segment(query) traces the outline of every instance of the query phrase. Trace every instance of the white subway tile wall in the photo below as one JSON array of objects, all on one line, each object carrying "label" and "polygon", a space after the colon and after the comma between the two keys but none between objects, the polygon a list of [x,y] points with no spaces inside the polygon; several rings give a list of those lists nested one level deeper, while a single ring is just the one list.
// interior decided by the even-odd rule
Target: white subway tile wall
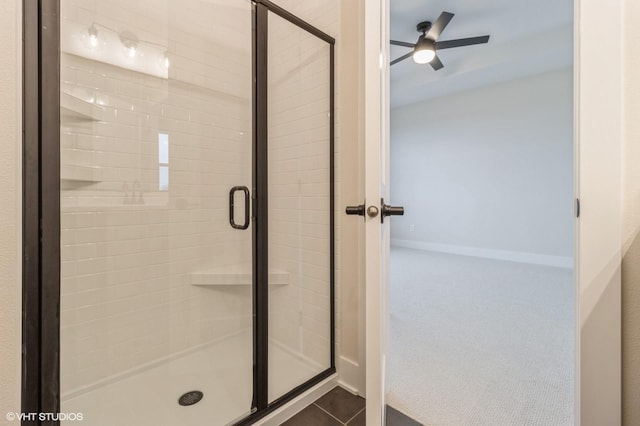
[{"label": "white subway tile wall", "polygon": [[[228,193],[233,185],[251,186],[251,11],[249,1],[147,0],[62,0],[61,109],[62,217],[61,386],[64,397],[162,359],[251,328],[251,286],[191,286],[191,274],[207,271],[251,270],[251,231],[232,230],[228,221]],[[272,287],[271,339],[325,369],[329,363],[328,232],[328,51],[302,53],[287,48],[294,42],[306,49],[315,49],[313,40],[277,40],[282,48],[273,71],[283,76],[279,100],[273,100],[270,190],[271,194],[271,267],[289,273],[289,284]],[[65,46],[81,37],[77,32],[94,24],[101,31],[135,34],[139,42],[165,50],[170,61],[168,80],[65,52]],[[308,9],[295,11],[334,36],[339,28],[339,8],[336,1],[308,2]],[[160,134],[169,135],[169,182],[167,192],[159,189],[159,141]],[[341,201],[337,190],[336,217],[339,224]],[[301,73],[292,80],[285,73]],[[247,339],[246,348],[251,352],[252,342]]]},{"label": "white subway tile wall", "polygon": [[[62,153],[63,172],[67,166],[95,172],[79,176],[62,175],[62,213],[61,386],[64,394],[160,359],[251,327],[251,291],[249,286],[198,287],[190,285],[190,273],[219,268],[251,268],[251,232],[231,229],[228,222],[228,190],[235,185],[251,185],[252,116],[251,107],[251,10],[249,4],[208,4],[197,1],[177,2],[130,2],[120,1],[62,1]],[[74,17],[81,28],[96,24],[98,30],[136,33],[140,43],[154,43],[165,47],[171,60],[168,80],[63,52],[66,40],[74,40],[78,26],[65,24]],[[159,191],[159,138],[163,133],[170,138],[168,191]]]}]

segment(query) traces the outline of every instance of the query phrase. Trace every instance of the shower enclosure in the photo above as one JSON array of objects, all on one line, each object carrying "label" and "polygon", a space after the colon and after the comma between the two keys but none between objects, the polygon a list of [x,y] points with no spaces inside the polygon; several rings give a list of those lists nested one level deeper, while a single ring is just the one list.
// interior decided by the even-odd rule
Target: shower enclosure
[{"label": "shower enclosure", "polygon": [[[25,3],[25,21],[38,19],[41,35],[25,24],[25,38],[38,45],[38,69],[24,74],[40,84],[40,101],[26,107],[38,110],[41,144],[24,145],[39,157],[40,170],[25,187],[25,194],[34,189],[34,206],[27,207],[25,227],[29,230],[29,213],[43,220],[44,230],[25,233],[25,243],[40,247],[40,257],[26,260],[26,267],[54,273],[25,274],[25,292],[39,301],[26,307],[25,360],[24,407],[43,412],[82,413],[86,425],[218,425],[251,423],[335,372],[334,339],[333,38],[267,0],[111,0],[91,1],[63,0]],[[59,48],[59,57],[45,52]]]}]

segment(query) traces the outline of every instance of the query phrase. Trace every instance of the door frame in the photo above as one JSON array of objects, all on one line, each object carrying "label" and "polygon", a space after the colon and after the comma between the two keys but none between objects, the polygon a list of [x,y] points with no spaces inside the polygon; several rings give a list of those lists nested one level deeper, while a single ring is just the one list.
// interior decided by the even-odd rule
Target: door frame
[{"label": "door frame", "polygon": [[[241,425],[251,424],[279,409],[335,374],[335,142],[335,39],[291,13],[268,0],[252,0],[253,120],[253,190],[252,194],[253,250],[253,397],[251,414],[234,424]],[[330,367],[272,401],[268,401],[268,305],[267,156],[267,13],[274,14],[327,43],[329,48],[329,160],[330,186],[329,190],[330,288]],[[60,0],[23,0],[23,188],[22,315],[22,362],[21,411],[25,413],[58,413],[60,409],[60,244],[61,240],[60,163]],[[58,421],[37,421],[34,423],[58,425]]]},{"label": "door frame", "polygon": [[23,226],[22,273],[22,358],[21,411],[27,413],[58,413],[60,408],[59,393],[59,372],[60,252],[60,106],[59,21],[59,1],[23,0],[23,159],[22,222]]},{"label": "door frame", "polygon": [[[581,202],[586,219],[574,218],[574,343],[575,347],[574,374],[575,379],[574,412],[576,426],[619,425],[621,420],[621,374],[620,303],[621,221],[619,209],[622,195],[619,182],[621,145],[621,114],[622,90],[620,86],[622,79],[621,54],[622,2],[600,4],[583,0],[574,0],[574,194],[577,202]],[[367,0],[364,4],[364,27],[365,49],[364,68],[365,102],[365,192],[368,200],[380,197],[380,150],[389,145],[389,135],[384,130],[389,115],[387,74],[388,70],[389,0]],[[380,230],[372,228],[370,219],[365,230],[366,324],[366,397],[367,426],[380,426],[384,424],[385,373],[384,360],[387,322],[386,299],[388,292],[388,277],[382,273]],[[585,327],[587,318],[607,290],[612,294],[592,332]],[[611,66],[605,67],[598,65],[602,52],[606,52]],[[589,215],[601,206],[609,206],[605,213]],[[604,348],[598,346],[600,338],[611,344]],[[599,164],[603,150],[611,154]],[[606,248],[599,247],[599,240],[606,240]],[[595,269],[588,264],[595,259],[598,264]],[[603,385],[609,391],[604,396],[600,390]]]}]

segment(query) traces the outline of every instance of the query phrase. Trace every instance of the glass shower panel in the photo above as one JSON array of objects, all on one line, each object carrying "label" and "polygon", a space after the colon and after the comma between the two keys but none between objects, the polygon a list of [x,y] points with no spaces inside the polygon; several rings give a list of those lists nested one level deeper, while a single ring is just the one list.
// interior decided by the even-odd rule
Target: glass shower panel
[{"label": "glass shower panel", "polygon": [[252,229],[234,229],[229,220],[244,224],[244,190],[236,191],[234,218],[229,218],[230,189],[252,183],[252,3],[244,0],[109,0],[91,1],[61,0],[61,241],[62,271],[61,294],[61,412],[83,412],[85,425],[179,425],[226,424],[251,412],[253,391],[252,268]]},{"label": "glass shower panel", "polygon": [[269,303],[269,401],[273,401],[331,366],[330,258],[331,254],[330,225],[330,44],[270,12],[268,19],[268,163]]}]

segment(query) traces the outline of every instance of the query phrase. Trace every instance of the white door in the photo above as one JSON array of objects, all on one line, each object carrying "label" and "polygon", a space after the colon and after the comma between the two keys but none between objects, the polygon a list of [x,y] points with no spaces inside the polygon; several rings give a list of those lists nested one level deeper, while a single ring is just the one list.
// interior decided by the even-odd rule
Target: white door
[{"label": "white door", "polygon": [[[581,216],[576,222],[576,269],[577,273],[576,302],[577,309],[576,356],[576,426],[620,425],[621,411],[620,264],[621,260],[621,218],[622,66],[622,1],[604,2],[575,0],[575,132],[576,192],[580,198]],[[366,207],[380,207],[380,199],[389,200],[388,185],[389,168],[388,105],[388,14],[389,0],[367,0],[364,5],[365,51],[365,181]],[[385,361],[388,320],[388,299],[389,221],[381,222],[379,217],[365,216],[366,304],[366,422],[368,426],[384,425]],[[604,51],[607,65],[602,65]]]},{"label": "white door", "polygon": [[[388,0],[365,1],[364,9],[365,17],[365,190],[365,206],[380,208],[381,199],[389,200],[388,186],[389,168],[388,154],[389,150],[388,125],[389,119],[388,98],[388,46]],[[389,219],[382,223],[379,217],[365,216],[366,224],[365,228],[366,344],[366,425],[371,426],[380,426],[384,424],[385,390],[385,361],[388,320],[387,302],[388,298],[390,241],[389,236]]]}]

